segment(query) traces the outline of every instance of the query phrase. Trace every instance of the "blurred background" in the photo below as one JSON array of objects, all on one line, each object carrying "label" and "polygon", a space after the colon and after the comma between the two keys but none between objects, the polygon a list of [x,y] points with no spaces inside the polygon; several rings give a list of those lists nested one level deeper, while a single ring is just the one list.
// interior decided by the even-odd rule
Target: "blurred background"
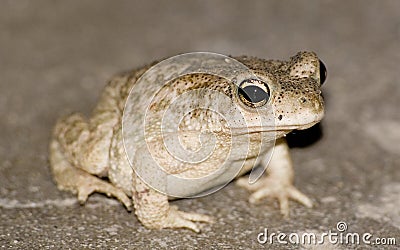
[{"label": "blurred background", "polygon": [[[390,0],[335,1],[331,0],[293,1],[256,1],[220,0],[186,1],[182,0],[162,1],[97,1],[3,0],[0,14],[0,248],[34,248],[165,248],[169,247],[256,248],[268,247],[257,242],[257,235],[266,228],[273,232],[314,232],[318,234],[336,229],[336,222],[346,221],[349,232],[370,233],[375,237],[395,237],[400,245],[400,113],[398,109],[400,102],[400,1]],[[264,58],[285,60],[300,50],[314,50],[328,67],[328,78],[323,90],[326,101],[326,116],[321,125],[321,137],[306,147],[294,147],[292,151],[296,174],[295,181],[297,187],[313,199],[317,207],[309,209],[291,201],[291,219],[285,220],[280,215],[276,201],[266,200],[256,206],[247,203],[248,193],[232,184],[213,195],[198,199],[176,201],[175,205],[186,211],[194,211],[215,216],[216,224],[205,226],[201,235],[185,230],[150,231],[140,225],[133,213],[129,213],[117,202],[98,194],[91,196],[85,206],[80,206],[73,195],[57,190],[49,171],[47,149],[51,128],[59,116],[73,110],[89,114],[106,82],[116,73],[138,67],[159,59],[186,52],[208,51],[231,55],[249,55]],[[299,246],[277,244],[276,249],[295,248]],[[341,244],[335,248],[347,248]]]}]

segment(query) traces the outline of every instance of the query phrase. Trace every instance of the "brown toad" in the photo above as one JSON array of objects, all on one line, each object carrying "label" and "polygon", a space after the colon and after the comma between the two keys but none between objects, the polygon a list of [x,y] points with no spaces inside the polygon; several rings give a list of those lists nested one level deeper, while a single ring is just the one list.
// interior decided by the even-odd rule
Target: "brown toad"
[{"label": "brown toad", "polygon": [[[147,71],[155,68],[148,66],[114,77],[105,88],[95,109],[88,120],[80,114],[73,114],[59,120],[54,128],[50,149],[50,164],[58,189],[75,192],[83,204],[91,193],[98,192],[117,197],[129,210],[133,203],[136,215],[143,225],[149,228],[188,228],[198,232],[200,226],[195,222],[211,222],[212,218],[205,215],[180,211],[168,202],[173,196],[188,197],[225,184],[235,176],[243,175],[256,165],[268,165],[267,174],[252,185],[245,176],[237,180],[237,184],[253,192],[249,200],[254,202],[265,197],[273,197],[279,200],[282,214],[289,215],[289,199],[293,199],[310,208],[312,201],[292,185],[294,175],[288,147],[283,136],[295,129],[306,129],[319,122],[325,113],[320,88],[326,77],[326,68],[313,52],[299,52],[288,61],[267,60],[244,56],[225,59],[240,63],[247,67],[252,76],[242,75],[240,71],[230,79],[207,73],[196,73],[180,75],[160,86],[149,84],[136,84]],[[176,137],[184,149],[182,157],[191,157],[192,161],[180,161],[168,150],[174,150]],[[170,176],[178,176],[184,179],[195,180],[207,176],[204,182],[176,182],[169,180]],[[165,176],[161,177],[149,167],[155,161],[164,169]],[[202,147],[213,151],[203,160],[194,160]],[[168,119],[168,111],[180,120]],[[277,138],[275,145],[263,142]],[[210,110],[217,104],[220,113]],[[196,100],[201,100],[201,108],[196,107]],[[156,79],[157,71],[148,79]],[[175,105],[173,101],[180,97],[180,102]]]}]

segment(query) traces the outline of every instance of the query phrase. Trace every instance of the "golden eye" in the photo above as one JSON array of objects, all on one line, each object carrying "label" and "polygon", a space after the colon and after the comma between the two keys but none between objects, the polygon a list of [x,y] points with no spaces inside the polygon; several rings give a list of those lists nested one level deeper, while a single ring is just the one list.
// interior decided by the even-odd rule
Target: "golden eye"
[{"label": "golden eye", "polygon": [[270,96],[270,92],[267,84],[259,80],[253,79],[247,79],[243,81],[239,84],[238,90],[238,94],[241,101],[248,106],[253,107],[260,107],[266,104],[267,103]]}]

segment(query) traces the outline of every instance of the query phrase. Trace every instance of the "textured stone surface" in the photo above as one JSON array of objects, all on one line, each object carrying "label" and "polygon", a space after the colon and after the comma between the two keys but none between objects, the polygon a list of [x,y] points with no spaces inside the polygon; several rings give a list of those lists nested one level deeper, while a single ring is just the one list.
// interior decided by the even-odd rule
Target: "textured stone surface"
[{"label": "textured stone surface", "polygon": [[[348,225],[347,232],[370,233],[377,237],[396,237],[400,245],[400,171],[400,113],[398,107],[400,103],[400,1],[308,1],[66,1],[11,1],[2,1],[0,15],[0,249],[61,248],[183,248],[187,247],[238,248],[259,248],[268,247],[257,242],[257,235],[266,228],[271,232],[314,232],[318,234],[336,229],[336,222],[345,221]],[[80,206],[73,195],[58,191],[50,176],[47,159],[47,146],[51,128],[58,116],[73,110],[89,113],[106,81],[116,72],[140,66],[156,59],[191,51],[210,51],[234,55],[245,54],[268,58],[285,59],[299,50],[314,50],[323,59],[328,69],[328,80],[323,89],[326,100],[326,116],[319,130],[315,129],[292,137],[297,187],[312,197],[316,204],[316,208],[308,209],[291,202],[291,220],[281,219],[276,202],[266,201],[257,205],[249,205],[247,201],[248,193],[233,185],[205,198],[173,202],[183,209],[212,215],[217,218],[216,223],[205,228],[200,235],[186,230],[150,231],[141,226],[133,214],[128,212],[117,202],[98,194],[91,196],[85,206]],[[320,132],[320,138],[312,143],[302,143]],[[274,247],[283,249],[299,247],[275,243]]]}]

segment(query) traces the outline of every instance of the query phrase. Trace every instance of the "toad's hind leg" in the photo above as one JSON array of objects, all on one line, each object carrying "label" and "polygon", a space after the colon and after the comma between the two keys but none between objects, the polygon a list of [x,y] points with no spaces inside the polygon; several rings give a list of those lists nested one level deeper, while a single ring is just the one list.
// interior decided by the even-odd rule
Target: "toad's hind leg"
[{"label": "toad's hind leg", "polygon": [[[123,191],[109,183],[92,174],[100,175],[104,174],[104,169],[95,166],[101,166],[101,159],[97,159],[89,154],[81,154],[88,150],[96,151],[96,143],[90,144],[91,134],[88,129],[88,125],[80,114],[74,114],[58,121],[54,130],[52,140],[50,146],[50,164],[53,175],[59,189],[70,191],[78,195],[78,199],[81,203],[85,202],[90,194],[94,192],[106,193],[104,194],[118,198],[129,210],[131,206],[131,201]],[[92,148],[87,148],[90,146],[95,146]]]}]

